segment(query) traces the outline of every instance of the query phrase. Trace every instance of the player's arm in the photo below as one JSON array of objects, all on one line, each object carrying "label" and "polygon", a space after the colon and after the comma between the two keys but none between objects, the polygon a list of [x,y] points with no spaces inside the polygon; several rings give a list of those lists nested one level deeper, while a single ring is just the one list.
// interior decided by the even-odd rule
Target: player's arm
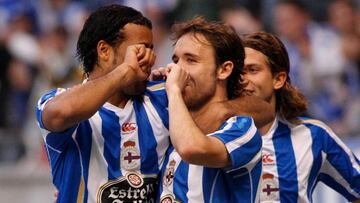
[{"label": "player's arm", "polygon": [[[221,102],[212,103],[210,107],[213,111],[204,112],[206,113],[195,120],[196,123],[200,128],[202,132],[207,134],[214,131],[219,128],[221,124],[231,117],[239,115],[246,116],[250,116],[254,119],[255,125],[259,128],[273,121],[275,117],[275,109],[267,102],[257,97],[243,94],[235,99]],[[151,72],[150,80],[165,80],[170,69],[166,67],[159,67]]]},{"label": "player's arm", "polygon": [[273,121],[275,117],[275,111],[270,104],[255,96],[248,96],[244,95],[235,99],[217,103],[213,103],[211,109],[215,109],[212,111],[206,112],[206,115],[202,116],[201,119],[197,119],[196,122],[201,129],[205,133],[209,133],[215,131],[224,121],[233,116],[239,115],[246,116],[250,116],[254,119],[255,125],[259,128],[268,123]]},{"label": "player's arm", "polygon": [[46,129],[55,132],[60,132],[92,116],[109,98],[112,95],[118,91],[127,87],[138,80],[148,77],[149,70],[154,62],[155,56],[151,50],[142,45],[134,45],[128,47],[125,58],[124,63],[120,65],[106,75],[76,86],[52,98],[46,105],[42,111],[42,121]]},{"label": "player's arm", "polygon": [[325,159],[321,167],[320,172],[319,179],[328,186],[341,194],[350,201],[359,201],[360,195],[360,162],[354,154],[345,144],[328,126],[321,122],[317,120],[304,120],[303,123],[312,125],[317,131],[318,140],[320,140],[324,143],[321,143],[323,156]]},{"label": "player's arm", "polygon": [[218,139],[214,137],[207,136],[198,128],[186,106],[182,96],[182,92],[183,86],[188,77],[187,73],[178,66],[173,64],[171,72],[168,76],[166,83],[166,87],[169,103],[169,119],[170,137],[173,145],[176,150],[184,161],[193,164],[202,165],[212,167],[224,167],[230,165],[230,159],[224,144]]},{"label": "player's arm", "polygon": [[360,203],[360,199],[353,201],[353,203]]}]

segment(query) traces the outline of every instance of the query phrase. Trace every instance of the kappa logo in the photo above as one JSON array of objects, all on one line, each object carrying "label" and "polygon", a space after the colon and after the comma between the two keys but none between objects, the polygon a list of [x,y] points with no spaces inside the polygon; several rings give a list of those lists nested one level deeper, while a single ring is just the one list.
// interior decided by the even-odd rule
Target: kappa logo
[{"label": "kappa logo", "polygon": [[263,154],[262,157],[262,163],[265,165],[273,164],[274,163],[274,159],[273,161],[272,157],[274,155],[270,154]]},{"label": "kappa logo", "polygon": [[130,133],[136,130],[136,124],[134,123],[123,123],[121,129],[123,133]]}]

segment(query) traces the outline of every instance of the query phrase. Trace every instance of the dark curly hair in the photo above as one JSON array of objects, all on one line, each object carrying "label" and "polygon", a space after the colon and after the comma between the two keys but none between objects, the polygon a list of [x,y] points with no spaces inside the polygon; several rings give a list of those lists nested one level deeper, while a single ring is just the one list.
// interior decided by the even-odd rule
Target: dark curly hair
[{"label": "dark curly hair", "polygon": [[150,29],[152,29],[152,25],[150,20],[145,17],[138,11],[132,8],[120,5],[110,5],[108,6],[102,7],[97,10],[90,15],[86,21],[80,34],[77,44],[77,55],[79,59],[83,64],[84,72],[88,73],[92,72],[94,67],[97,62],[97,45],[100,40],[103,40],[115,48],[117,46],[124,40],[123,28],[126,24],[131,23],[148,27]]},{"label": "dark curly hair", "polygon": [[174,24],[172,28],[174,36],[173,37],[175,41],[176,41],[184,35],[188,33],[199,34],[203,35],[215,50],[215,54],[216,62],[218,66],[222,64],[227,61],[231,61],[234,65],[232,72],[228,78],[227,85],[227,92],[229,100],[239,96],[243,85],[238,81],[241,80],[240,75],[243,70],[245,54],[243,44],[240,38],[237,34],[233,27],[220,22],[210,22],[201,17],[197,17],[193,19],[185,22]]}]

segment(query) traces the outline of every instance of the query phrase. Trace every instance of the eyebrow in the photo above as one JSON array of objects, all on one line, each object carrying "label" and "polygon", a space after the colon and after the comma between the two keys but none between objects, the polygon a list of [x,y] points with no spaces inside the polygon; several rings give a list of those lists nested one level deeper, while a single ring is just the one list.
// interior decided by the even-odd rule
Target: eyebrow
[{"label": "eyebrow", "polygon": [[258,67],[261,65],[257,63],[250,63],[248,64],[244,64],[244,66],[251,67]]},{"label": "eyebrow", "polygon": [[[184,53],[183,55],[188,56],[186,57],[191,57],[197,59],[201,58],[197,55],[190,53]],[[179,57],[175,54],[173,54],[172,59],[173,61],[176,57],[177,58]]]}]

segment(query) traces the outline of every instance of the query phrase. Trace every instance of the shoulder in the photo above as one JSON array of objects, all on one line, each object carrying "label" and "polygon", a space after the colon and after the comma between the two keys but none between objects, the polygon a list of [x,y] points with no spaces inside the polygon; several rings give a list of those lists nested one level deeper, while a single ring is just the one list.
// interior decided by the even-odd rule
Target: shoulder
[{"label": "shoulder", "polygon": [[159,104],[163,106],[167,106],[168,101],[167,100],[167,96],[165,88],[165,82],[163,81],[150,81],[152,82],[148,82],[147,87],[145,92],[145,96],[149,97],[152,102],[152,103]]},{"label": "shoulder", "polygon": [[55,88],[53,89],[52,89],[45,93],[41,96],[38,102],[38,104],[42,104],[47,101],[56,96],[57,95],[61,94],[63,92],[67,90],[64,88]]},{"label": "shoulder", "polygon": [[225,128],[227,126],[232,126],[236,128],[242,129],[243,128],[250,128],[253,124],[254,126],[254,122],[252,118],[253,117],[245,116],[235,116],[230,118],[222,125],[221,129],[222,128]]},{"label": "shoulder", "polygon": [[211,134],[216,134],[225,133],[234,132],[242,134],[245,134],[251,130],[257,131],[256,130],[256,128],[254,122],[252,118],[247,116],[235,116],[230,118],[222,124],[222,126],[215,132]]},{"label": "shoulder", "polygon": [[300,120],[300,124],[305,125],[305,126],[315,128],[313,129],[323,130],[329,133],[333,133],[333,131],[328,125],[321,121],[316,119],[314,119],[307,117],[300,117],[299,120]]},{"label": "shoulder", "polygon": [[66,91],[66,89],[64,88],[56,88],[51,90],[50,90],[42,95],[39,99],[36,106],[36,110],[38,111],[42,111],[47,103],[48,102],[53,98],[58,95]]},{"label": "shoulder", "polygon": [[329,143],[334,143],[334,142],[339,144],[342,145],[342,141],[341,140],[338,136],[328,125],[321,121],[316,119],[308,118],[300,118],[300,124],[292,126],[292,132],[295,136],[295,134],[302,135],[308,134],[312,137],[312,142],[320,143],[319,142],[326,144],[324,146]]},{"label": "shoulder", "polygon": [[147,87],[146,91],[149,92],[165,91],[165,81],[149,81],[147,85]]}]

